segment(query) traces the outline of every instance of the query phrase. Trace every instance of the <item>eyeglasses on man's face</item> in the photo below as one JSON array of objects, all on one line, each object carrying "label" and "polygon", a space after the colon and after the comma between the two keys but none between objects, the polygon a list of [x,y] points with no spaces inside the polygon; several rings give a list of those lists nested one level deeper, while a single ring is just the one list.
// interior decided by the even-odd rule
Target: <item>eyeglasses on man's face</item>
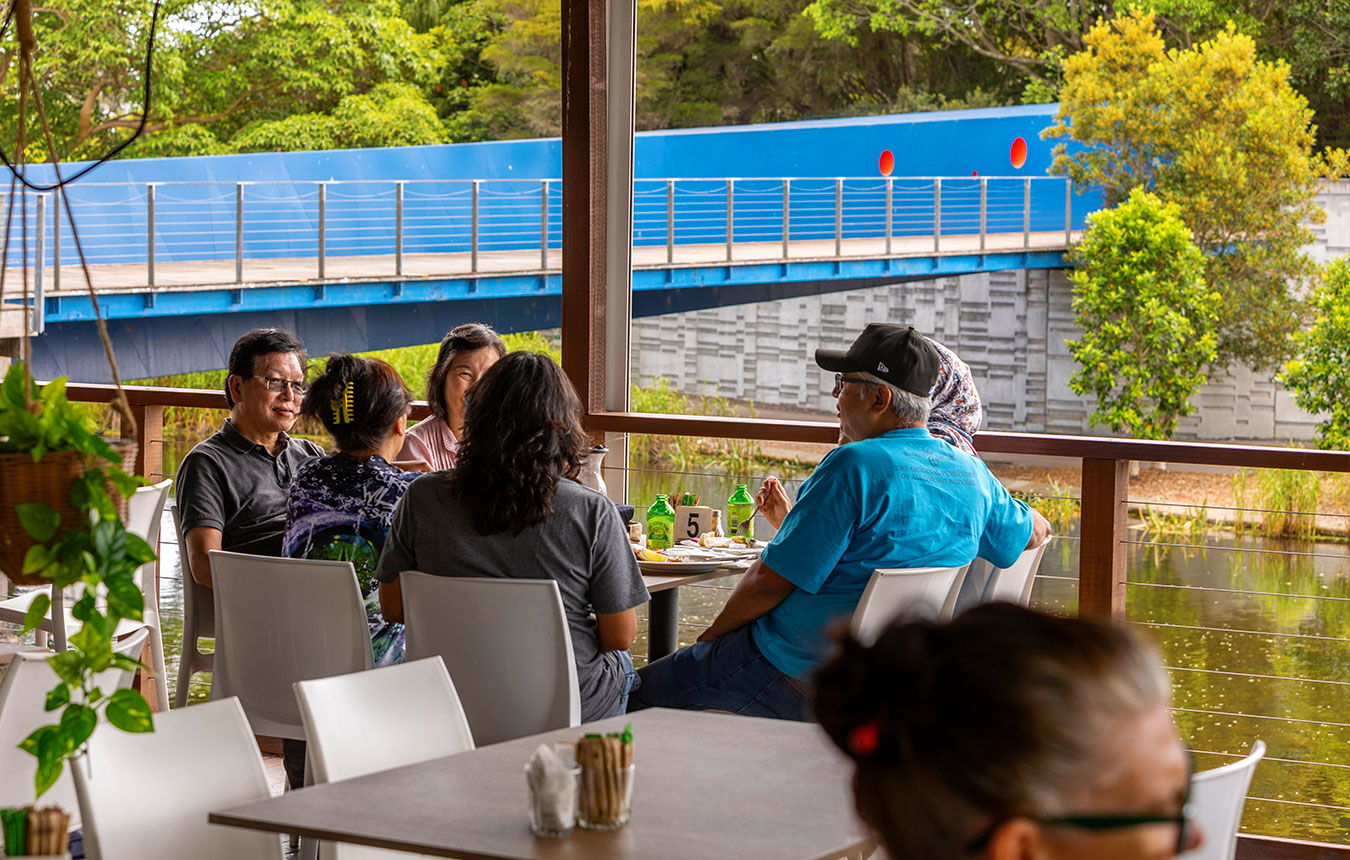
[{"label": "eyeglasses on man's face", "polygon": [[253,378],[264,380],[266,386],[271,392],[282,393],[288,389],[297,396],[303,396],[306,392],[308,388],[307,382],[299,381],[294,381],[279,377],[260,375],[254,375]]},{"label": "eyeglasses on man's face", "polygon": [[869,384],[873,384],[867,380],[857,377],[846,376],[837,372],[834,376],[834,384],[832,396],[837,397],[842,393],[844,383]]}]

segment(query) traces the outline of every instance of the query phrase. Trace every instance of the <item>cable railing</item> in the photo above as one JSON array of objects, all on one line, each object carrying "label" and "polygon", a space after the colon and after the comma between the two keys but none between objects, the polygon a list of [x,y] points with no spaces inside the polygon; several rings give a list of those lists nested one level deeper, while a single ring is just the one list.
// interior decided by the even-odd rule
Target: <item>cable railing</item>
[{"label": "cable railing", "polygon": [[[100,286],[136,288],[362,276],[403,278],[414,275],[404,265],[410,255],[442,258],[418,264],[416,275],[550,270],[558,267],[548,252],[561,249],[561,181],[557,179],[372,180],[120,183],[78,183],[63,191],[74,214],[86,260],[105,270]],[[707,263],[1065,248],[1084,223],[1086,203],[1075,213],[1073,184],[1065,177],[933,177],[639,179],[634,182],[632,240],[637,268]],[[5,263],[37,268],[37,292],[75,288],[69,268],[77,263],[68,217],[48,193],[25,197],[29,247],[12,240]]]}]

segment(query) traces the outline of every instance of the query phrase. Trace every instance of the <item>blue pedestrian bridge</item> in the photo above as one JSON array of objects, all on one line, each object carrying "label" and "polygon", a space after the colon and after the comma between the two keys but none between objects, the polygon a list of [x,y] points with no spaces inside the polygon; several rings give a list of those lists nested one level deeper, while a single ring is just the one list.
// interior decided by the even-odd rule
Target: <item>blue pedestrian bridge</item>
[{"label": "blue pedestrian bridge", "polygon": [[[64,191],[126,378],[223,367],[235,336],[253,326],[282,324],[298,331],[314,353],[434,342],[450,326],[468,320],[485,320],[504,332],[555,327],[560,313],[561,212],[560,143],[557,139],[390,149],[136,160],[107,164]],[[632,246],[635,317],[984,271],[1056,267],[1100,197],[1045,173],[1050,153],[1038,136],[1053,116],[1054,105],[652,133],[637,136]],[[35,368],[40,375],[102,382],[106,371],[69,219],[51,195],[29,195],[15,213],[7,261],[11,268],[28,263]],[[895,157],[895,173],[881,176],[876,163],[885,149]],[[1025,162],[1015,166],[1008,153],[1019,137],[1028,149]]]}]

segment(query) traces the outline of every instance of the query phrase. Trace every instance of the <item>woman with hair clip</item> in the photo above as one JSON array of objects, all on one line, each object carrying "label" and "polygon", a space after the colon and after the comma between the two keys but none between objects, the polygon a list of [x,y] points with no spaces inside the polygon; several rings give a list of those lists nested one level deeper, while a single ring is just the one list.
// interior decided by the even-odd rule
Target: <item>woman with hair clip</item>
[{"label": "woman with hair clip", "polygon": [[516,351],[496,362],[472,388],[455,470],[418,477],[398,507],[379,564],[381,606],[387,619],[403,620],[403,600],[397,577],[402,570],[416,570],[439,576],[548,578],[557,581],[571,635],[577,668],[583,721],[624,713],[636,676],[628,650],[637,631],[634,608],[649,599],[616,506],[602,495],[568,479],[575,478],[590,444],[580,424],[580,400],[559,367],[548,356]]},{"label": "woman with hair clip", "polygon": [[301,406],[301,414],[318,419],[336,442],[338,452],[309,461],[298,469],[290,491],[282,554],[289,557],[352,561],[365,599],[376,666],[388,665],[403,661],[403,626],[381,618],[377,596],[376,566],[396,506],[417,474],[389,465],[402,446],[411,400],[398,371],[383,361],[336,354],[329,358],[324,373],[313,381]]},{"label": "woman with hair clip", "polygon": [[436,362],[428,375],[426,383],[426,398],[432,414],[408,430],[403,448],[396,459],[400,462],[419,461],[426,464],[429,471],[439,471],[454,468],[465,419],[465,395],[489,367],[508,353],[505,344],[491,327],[478,323],[469,323],[455,327],[446,334],[441,342]]},{"label": "woman with hair clip", "polygon": [[839,653],[816,675],[816,716],[833,741],[857,763],[853,784],[857,812],[879,835],[891,857],[918,860],[1069,858],[1171,858],[1200,844],[1189,806],[1190,764],[1168,709],[1169,683],[1155,648],[1134,630],[1108,621],[1055,617],[1010,604],[984,604],[943,625],[929,622],[894,623],[869,647],[846,635]]}]

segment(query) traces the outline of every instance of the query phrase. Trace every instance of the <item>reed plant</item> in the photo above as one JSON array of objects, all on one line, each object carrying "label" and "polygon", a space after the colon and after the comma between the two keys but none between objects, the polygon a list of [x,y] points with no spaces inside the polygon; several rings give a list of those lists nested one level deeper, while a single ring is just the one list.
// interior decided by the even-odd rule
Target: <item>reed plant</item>
[{"label": "reed plant", "polygon": [[[1233,493],[1237,510],[1235,529],[1239,534],[1253,528],[1266,537],[1280,537],[1311,538],[1317,533],[1316,513],[1321,493],[1321,474],[1313,471],[1272,469],[1258,470],[1241,469],[1233,478]],[[1255,509],[1261,511],[1259,527],[1248,523],[1246,516]]]}]

